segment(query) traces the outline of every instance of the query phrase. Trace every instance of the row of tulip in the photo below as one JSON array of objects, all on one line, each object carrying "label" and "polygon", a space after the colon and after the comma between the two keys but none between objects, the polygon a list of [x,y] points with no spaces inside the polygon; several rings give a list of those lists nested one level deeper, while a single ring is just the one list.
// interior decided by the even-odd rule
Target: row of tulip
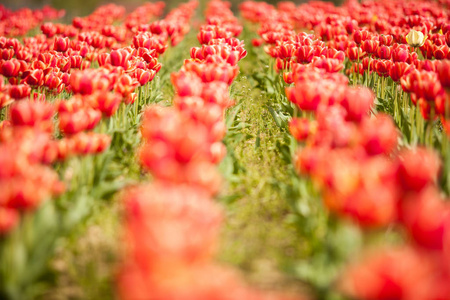
[{"label": "row of tulip", "polygon": [[[57,160],[62,161],[72,154],[89,154],[102,152],[109,145],[109,138],[103,134],[83,133],[94,129],[103,118],[109,118],[116,113],[121,103],[132,104],[137,98],[136,88],[147,84],[162,67],[156,58],[166,50],[169,37],[177,41],[188,31],[186,15],[182,14],[183,6],[168,15],[163,21],[150,24],[158,34],[137,30],[132,39],[132,45],[116,49],[96,45],[91,38],[99,32],[81,30],[76,39],[72,40],[62,34],[45,39],[42,35],[32,42],[22,44],[16,39],[3,39],[3,51],[9,51],[8,57],[4,57],[1,63],[2,74],[9,78],[9,83],[1,87],[3,104],[10,107],[11,120],[2,121],[3,131],[14,130],[18,126],[31,127],[31,132],[38,134],[46,132],[48,142],[38,144],[44,149],[41,155],[32,154],[37,157],[36,161],[51,164]],[[88,26],[91,16],[96,16],[102,12],[119,11],[119,13],[108,15],[116,21],[123,13],[119,6],[109,5],[100,8],[90,16],[85,18],[85,26],[92,31],[94,26]],[[63,91],[74,95],[69,99],[50,103],[40,101],[45,99],[45,92],[60,95]],[[64,137],[56,140],[52,139],[53,131],[53,113],[58,112],[58,130]],[[44,92],[32,94],[34,101],[12,102],[30,97],[32,89]],[[89,57],[94,57],[100,67],[93,69],[88,68],[90,64]],[[7,208],[20,208],[8,203],[14,200],[2,201]],[[28,53],[26,60],[16,59],[21,53]],[[24,203],[36,203],[40,201],[24,199]],[[49,28],[48,24],[43,24],[42,28],[44,32]],[[9,230],[13,223],[8,223],[4,231]],[[161,5],[157,4],[157,15],[161,10]],[[12,160],[23,164],[23,159]],[[14,139],[15,143],[23,144],[18,139]],[[32,205],[23,204],[23,209]],[[36,150],[28,148],[27,152]],[[105,20],[105,24],[112,22]]]},{"label": "row of tulip", "polygon": [[21,9],[16,11],[13,11],[0,4],[0,36],[21,36],[27,34],[31,30],[36,27],[41,23],[46,20],[55,20],[60,18],[65,15],[65,10],[57,10],[49,6],[45,6],[41,9],[33,10],[26,8]]},{"label": "row of tulip", "polygon": [[[15,236],[25,240],[30,227],[26,225],[45,199],[59,197],[57,203],[68,197],[77,206],[81,195],[73,190],[81,189],[77,177],[97,177],[96,170],[73,169],[71,162],[77,157],[101,153],[108,149],[111,142],[111,126],[125,126],[121,120],[134,102],[135,118],[126,122],[138,122],[138,109],[149,99],[144,99],[150,83],[161,68],[158,58],[170,46],[180,42],[189,29],[189,20],[193,12],[193,4],[184,4],[170,12],[163,20],[146,23],[163,12],[164,4],[160,2],[153,4],[145,4],[134,11],[119,25],[112,24],[124,18],[125,8],[115,5],[102,6],[89,16],[82,18],[75,18],[72,25],[45,23],[41,25],[42,34],[23,38],[23,43],[17,38],[0,37],[1,60],[0,65],[0,105],[3,109],[0,124],[1,169],[0,178],[0,259],[5,265],[17,262],[11,259],[22,249],[17,246]],[[28,282],[30,277],[16,278],[5,273],[2,266],[0,273],[0,297],[24,299],[25,291],[21,294],[18,282]],[[48,267],[47,261],[51,256],[51,251],[45,259],[36,257],[26,265],[37,273]],[[35,227],[33,233],[37,238],[39,229]],[[135,18],[140,19],[143,23],[133,23]],[[71,174],[75,171],[84,171],[84,174]],[[86,211],[90,206],[85,205],[80,211]],[[122,115],[117,114],[122,104]],[[68,234],[61,227],[61,234]],[[26,262],[19,259],[18,264]],[[136,93],[138,86],[141,94]],[[30,283],[27,289],[33,289]]]},{"label": "row of tulip", "polygon": [[[450,37],[447,12],[433,1],[418,1],[411,5],[403,1],[396,1],[392,10],[392,3],[382,2],[373,2],[360,5],[350,1],[340,9],[328,4],[318,3],[301,5],[297,8],[288,3],[283,3],[277,11],[272,7],[254,5],[252,2],[247,2],[244,16],[250,20],[257,20],[257,16],[264,12],[270,19],[281,20],[275,24],[268,22],[258,30],[261,38],[254,41],[255,46],[266,42],[266,52],[277,59],[277,69],[289,68],[297,63],[303,64],[311,62],[324,68],[337,71],[344,66],[338,62],[347,59],[345,72],[349,75],[354,83],[359,81],[365,73],[368,78],[360,82],[375,88],[380,99],[385,99],[389,90],[393,95],[395,109],[408,105],[406,93],[410,93],[413,106],[417,105],[423,118],[432,124],[438,116],[446,129],[449,99],[444,91],[448,86],[448,63],[437,61],[448,58],[449,49],[448,45]],[[307,44],[304,40],[296,38],[294,27],[312,29],[322,39],[312,44]],[[411,136],[420,130],[415,119],[411,121]],[[291,84],[294,80],[291,73],[287,72],[283,75],[286,82]],[[399,112],[395,116],[397,124],[401,123]],[[416,108],[410,110],[409,115],[413,118]],[[314,17],[306,12],[315,10]],[[397,87],[400,83],[404,93]],[[419,60],[419,53],[424,59]]]},{"label": "row of tulip", "polygon": [[[339,71],[344,70],[346,57],[351,61],[363,60],[361,70],[366,76],[374,69],[381,77],[390,76],[396,82],[401,81],[404,91],[410,93],[413,104],[418,105],[425,119],[433,119],[433,112],[440,115],[445,125],[448,96],[443,88],[448,88],[449,61],[427,61],[431,58],[441,59],[447,57],[439,54],[440,49],[448,49],[445,39],[450,27],[447,11],[437,6],[436,2],[420,1],[411,2],[396,1],[392,2],[369,2],[362,4],[349,2],[340,9],[324,3],[303,4],[297,7],[292,3],[282,3],[277,9],[264,3],[244,2],[240,8],[243,16],[253,22],[260,23],[259,33],[261,40],[254,40],[254,46],[266,42],[265,51],[277,60],[276,67],[284,72],[283,77],[287,83],[295,85],[286,88],[286,95],[303,116],[299,118],[297,109],[289,125],[290,132],[301,145],[295,156],[295,166],[299,173],[312,179],[321,192],[326,208],[336,215],[353,221],[365,229],[394,226],[405,233],[405,245],[376,251],[342,272],[340,289],[346,294],[357,299],[449,299],[450,270],[448,263],[450,237],[449,216],[450,208],[438,185],[439,172],[442,167],[439,155],[431,149],[418,146],[408,148],[399,146],[400,134],[391,116],[383,113],[372,114],[376,95],[366,87],[348,87],[349,79]],[[294,31],[294,25],[298,28],[314,28],[317,35]],[[420,48],[426,59],[420,61],[415,50],[404,43]],[[436,32],[425,42],[421,41],[420,30],[427,34],[432,31]],[[358,68],[349,67],[351,73]],[[407,105],[402,109],[413,109]]]},{"label": "row of tulip", "polygon": [[236,63],[247,55],[243,42],[236,38],[242,30],[229,8],[230,3],[214,0],[208,3],[206,11],[206,24],[200,27],[198,39],[203,46],[191,48],[191,59],[185,61],[180,71],[171,75],[176,92],[172,107],[151,106],[145,112],[141,131],[144,141],[139,153],[141,164],[154,176],[154,182],[133,188],[126,193],[126,214],[125,225],[126,243],[125,260],[119,278],[119,291],[122,299],[288,299],[283,296],[263,294],[248,287],[233,270],[213,262],[218,237],[224,214],[219,205],[212,198],[219,190],[222,181],[215,166],[224,158],[226,150],[221,141],[226,133],[224,116],[225,110],[235,104],[228,96],[228,89],[240,71]]}]

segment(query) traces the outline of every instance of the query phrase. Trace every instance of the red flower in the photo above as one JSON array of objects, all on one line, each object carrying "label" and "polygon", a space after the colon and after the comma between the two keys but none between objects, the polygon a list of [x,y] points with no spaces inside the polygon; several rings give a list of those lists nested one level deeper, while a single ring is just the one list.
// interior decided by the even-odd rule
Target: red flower
[{"label": "red flower", "polygon": [[375,60],[375,69],[379,76],[387,77],[389,74],[390,69],[392,65],[392,61],[388,60]]},{"label": "red flower", "polygon": [[431,186],[418,193],[411,193],[406,196],[402,202],[401,207],[401,214],[400,219],[416,243],[424,248],[443,251],[444,234],[447,224],[448,217],[450,213],[450,206],[440,197],[439,192],[436,188]]},{"label": "red flower", "polygon": [[399,178],[405,191],[419,191],[428,185],[433,184],[437,181],[438,175],[441,168],[441,162],[439,156],[435,152],[428,149],[419,147],[415,149],[402,151],[399,156],[400,157]]},{"label": "red flower", "polygon": [[346,120],[350,121],[359,122],[365,117],[369,115],[370,109],[373,105],[375,97],[373,91],[367,88],[348,88],[344,96],[344,97],[340,103],[342,107],[344,107],[347,113]]},{"label": "red flower", "polygon": [[396,149],[397,145],[398,135],[398,131],[391,117],[387,115],[383,114],[378,114],[376,118],[367,118],[362,121],[360,130],[361,134],[361,143],[369,155],[388,154],[392,153]]},{"label": "red flower", "polygon": [[80,132],[70,137],[71,141],[72,150],[74,154],[82,155],[97,154],[103,152],[107,149],[110,144],[111,140],[111,136],[104,134],[99,134],[92,132],[87,133],[85,132]]},{"label": "red flower", "polygon": [[41,126],[45,130],[51,130],[53,126],[52,122],[52,118],[54,114],[54,107],[49,103],[43,102],[20,101],[15,103],[11,107],[10,112],[10,116],[13,126],[17,126],[36,127]]},{"label": "red flower", "polygon": [[365,53],[361,48],[357,47],[349,47],[346,52],[347,54],[347,56],[351,61],[362,60],[365,55]]},{"label": "red flower", "polygon": [[70,135],[78,133],[82,131],[89,130],[93,129],[99,122],[101,119],[101,112],[97,110],[93,109],[84,109],[80,110],[68,113],[68,112],[59,113],[59,127],[62,132],[66,134],[70,134]]},{"label": "red flower", "polygon": [[21,70],[21,65],[19,61],[19,60],[13,58],[13,59],[2,62],[1,67],[1,74],[7,77],[16,77],[19,73]]},{"label": "red flower", "polygon": [[108,80],[99,73],[94,70],[73,72],[70,77],[70,84],[73,92],[78,93],[84,95],[88,95],[92,94],[96,92],[103,92],[109,90],[109,84]]},{"label": "red flower", "polygon": [[414,67],[413,67],[408,64],[404,62],[396,62],[392,64],[389,70],[389,75],[392,79],[393,81],[398,83],[403,76],[413,70],[414,70]]},{"label": "red flower", "polygon": [[97,94],[93,94],[89,100],[92,107],[101,111],[105,116],[110,117],[115,114],[122,100],[122,96],[120,94],[114,93],[95,93]]},{"label": "red flower", "polygon": [[439,270],[431,263],[430,258],[412,248],[405,247],[396,249],[380,251],[367,256],[360,262],[350,267],[344,274],[341,282],[342,290],[348,295],[355,298],[368,300],[407,299],[446,299],[444,298],[433,298],[432,295],[436,295],[438,288],[433,281],[439,276]]},{"label": "red flower", "polygon": [[127,97],[132,93],[133,93],[136,88],[139,84],[140,83],[136,81],[136,79],[131,78],[131,76],[125,74],[121,76],[120,76],[117,81],[115,87],[115,91],[123,95],[123,97]]},{"label": "red flower", "polygon": [[296,55],[297,59],[297,62],[302,63],[310,63],[312,60],[314,56],[315,48],[312,46],[305,45],[298,48]]},{"label": "red flower", "polygon": [[129,67],[129,62],[131,55],[126,49],[118,49],[120,50],[115,50],[111,51],[110,57],[111,63],[114,66],[119,66],[125,69],[126,71]]},{"label": "red flower", "polygon": [[326,103],[330,95],[326,94],[317,87],[321,86],[316,82],[307,82],[295,85],[294,87],[290,87],[286,88],[286,95],[288,99],[299,107],[300,109],[308,111],[316,111],[320,103]]},{"label": "red flower", "polygon": [[25,78],[24,77],[23,82],[27,83],[28,85],[35,86],[42,86],[44,82],[44,74],[43,70],[39,69],[35,69],[37,70],[28,71],[23,74]]},{"label": "red flower", "polygon": [[437,63],[437,69],[438,77],[440,81],[442,86],[445,88],[450,88],[450,61],[448,60],[444,60]]},{"label": "red flower", "polygon": [[359,45],[363,43],[366,40],[370,38],[371,34],[366,30],[356,30],[353,34],[354,41]]},{"label": "red flower", "polygon": [[382,45],[378,47],[377,52],[377,56],[381,59],[389,60],[391,58],[392,54],[391,48],[387,46],[383,45]]},{"label": "red flower", "polygon": [[69,47],[70,41],[68,37],[62,38],[64,37],[56,37],[54,43],[54,49],[59,52],[65,52],[67,51]]},{"label": "red flower", "polygon": [[362,45],[362,48],[365,52],[369,54],[373,54],[377,53],[378,49],[379,43],[377,40],[373,39],[368,39],[364,41]]},{"label": "red flower", "polygon": [[317,130],[317,124],[316,122],[312,122],[305,118],[294,118],[290,121],[289,126],[289,130],[290,132],[294,137],[297,141],[303,141],[307,139],[310,134]]},{"label": "red flower", "polygon": [[31,87],[25,84],[20,84],[22,85],[14,85],[10,87],[9,92],[10,97],[17,100],[25,98],[30,96],[31,91]]}]

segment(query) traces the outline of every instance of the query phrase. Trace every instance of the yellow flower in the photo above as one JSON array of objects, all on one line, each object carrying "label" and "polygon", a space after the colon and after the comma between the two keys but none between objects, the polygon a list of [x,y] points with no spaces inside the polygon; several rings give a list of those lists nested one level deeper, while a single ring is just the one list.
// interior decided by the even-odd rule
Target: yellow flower
[{"label": "yellow flower", "polygon": [[422,47],[425,42],[427,38],[422,32],[414,30],[411,30],[406,37],[406,40],[409,45],[413,47]]}]

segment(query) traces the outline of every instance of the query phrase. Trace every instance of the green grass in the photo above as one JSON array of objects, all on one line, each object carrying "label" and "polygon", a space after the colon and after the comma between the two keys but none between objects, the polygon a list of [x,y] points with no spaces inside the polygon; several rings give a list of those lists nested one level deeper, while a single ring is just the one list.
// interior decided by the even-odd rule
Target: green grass
[{"label": "green grass", "polygon": [[[280,270],[280,266],[285,265],[288,261],[300,258],[302,251],[302,242],[296,228],[290,221],[290,207],[283,197],[284,192],[278,183],[287,181],[290,174],[288,170],[290,166],[282,159],[276,143],[282,139],[279,129],[268,111],[264,106],[266,100],[260,90],[254,88],[245,75],[239,77],[233,86],[233,91],[240,106],[235,123],[242,125],[237,130],[231,129],[226,140],[229,155],[225,160],[221,167],[222,172],[227,180],[221,193],[220,199],[226,203],[226,219],[221,238],[219,260],[239,267],[250,281],[260,286],[267,288],[293,286],[291,279],[286,277]],[[230,160],[234,160],[233,170],[227,166]]]}]

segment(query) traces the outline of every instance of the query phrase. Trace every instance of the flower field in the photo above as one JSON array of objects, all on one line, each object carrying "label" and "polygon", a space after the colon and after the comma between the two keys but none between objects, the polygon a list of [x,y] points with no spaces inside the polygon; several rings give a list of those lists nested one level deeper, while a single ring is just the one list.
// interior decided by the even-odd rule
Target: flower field
[{"label": "flower field", "polygon": [[10,10],[0,4],[0,299],[243,300],[398,300],[450,300],[450,1],[442,0],[347,1],[339,6],[319,0],[301,4],[245,1],[235,7],[222,0],[190,1],[169,7],[163,2],[147,2],[131,10],[117,4],[105,4],[87,16],[64,19],[65,11],[52,8]]}]

